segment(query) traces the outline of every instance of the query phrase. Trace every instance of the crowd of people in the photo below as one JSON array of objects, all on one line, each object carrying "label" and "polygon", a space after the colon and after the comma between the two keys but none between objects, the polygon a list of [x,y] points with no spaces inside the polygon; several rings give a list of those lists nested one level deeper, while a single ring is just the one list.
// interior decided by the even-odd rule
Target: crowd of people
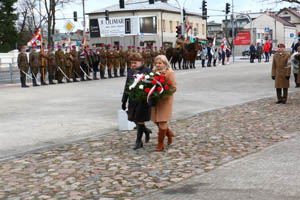
[{"label": "crowd of people", "polygon": [[261,61],[264,55],[265,59],[265,62],[269,62],[270,57],[272,52],[272,42],[269,41],[264,44],[265,45],[260,45],[262,44],[258,42],[257,44],[254,43],[250,45],[249,51],[250,57],[250,63],[254,63],[255,59],[258,59],[258,62],[262,62]]},{"label": "crowd of people", "polygon": [[[37,47],[33,46],[28,58],[24,47],[20,48],[21,52],[18,56],[18,67],[20,70],[21,87],[28,87],[25,80],[31,79],[34,86],[39,86],[38,81],[38,74],[40,74],[40,79],[41,85],[56,84],[56,83],[61,84],[65,82],[74,82],[90,80],[100,80],[97,76],[97,72],[100,72],[100,78],[102,79],[120,77],[124,76],[126,69],[131,68],[131,54],[136,53],[140,53],[146,66],[152,69],[154,65],[154,58],[159,55],[165,55],[166,53],[162,46],[158,51],[158,47],[142,47],[128,46],[127,50],[124,50],[123,46],[118,47],[109,45],[102,45],[100,49],[93,45],[91,49],[88,45],[81,45],[78,52],[76,46],[63,48],[60,44],[56,50],[49,45],[47,53],[42,46],[39,52],[37,51]],[[48,83],[45,82],[48,78]]]},{"label": "crowd of people", "polygon": [[202,64],[202,66],[204,69],[206,60],[207,60],[206,66],[209,67],[213,66],[215,67],[218,65],[228,65],[230,62],[231,51],[229,47],[226,47],[222,46],[219,48],[215,47],[214,48],[210,42],[208,45],[203,45],[203,46],[202,50],[199,50],[200,59]]}]

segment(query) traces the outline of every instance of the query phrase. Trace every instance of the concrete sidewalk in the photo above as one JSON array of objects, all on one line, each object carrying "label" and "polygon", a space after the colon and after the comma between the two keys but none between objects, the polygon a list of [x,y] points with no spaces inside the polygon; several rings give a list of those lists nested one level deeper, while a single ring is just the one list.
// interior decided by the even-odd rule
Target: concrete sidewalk
[{"label": "concrete sidewalk", "polygon": [[260,200],[300,200],[300,153],[300,138],[299,136],[292,139],[275,145],[265,149],[260,152],[246,157],[242,159],[231,162],[222,166],[215,170],[193,178],[168,188],[161,192],[144,197],[138,198],[141,200],[155,200],[159,199],[168,200],[181,200],[185,199],[192,200],[247,200],[251,199]]}]

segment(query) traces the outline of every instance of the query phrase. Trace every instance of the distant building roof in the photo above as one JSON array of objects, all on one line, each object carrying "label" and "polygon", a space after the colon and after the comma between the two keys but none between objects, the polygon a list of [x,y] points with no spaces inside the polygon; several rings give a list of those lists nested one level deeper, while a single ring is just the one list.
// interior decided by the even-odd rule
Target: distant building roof
[{"label": "distant building roof", "polygon": [[297,17],[300,18],[300,13],[293,9],[289,8],[284,8],[280,10],[277,14],[278,15],[284,11],[288,11]]},{"label": "distant building roof", "polygon": [[[160,10],[178,13],[180,13],[180,9],[176,6],[171,4],[166,1],[166,2],[157,1],[156,0],[154,4],[148,4],[150,3],[146,0],[127,0],[125,3],[125,8],[121,9],[120,10],[119,4],[117,4],[110,6],[97,10],[94,11],[86,14],[91,15],[102,13],[103,13],[107,10],[110,12],[114,12],[143,11]],[[186,14],[200,16],[203,16],[195,12],[191,12],[186,10]]]},{"label": "distant building roof", "polygon": [[223,25],[221,23],[217,23],[213,21],[209,22],[206,24],[209,26],[218,26]]},{"label": "distant building roof", "polygon": [[[68,40],[66,39],[70,36],[68,34],[62,33],[59,33],[55,34],[52,36],[54,41],[57,41]],[[74,41],[78,41],[82,40],[83,36],[76,34],[71,34],[70,37],[71,40]]]},{"label": "distant building roof", "polygon": [[272,15],[269,15],[269,16],[282,23],[283,25],[292,27],[296,27],[297,26],[293,24],[278,16],[274,15],[270,14]]}]

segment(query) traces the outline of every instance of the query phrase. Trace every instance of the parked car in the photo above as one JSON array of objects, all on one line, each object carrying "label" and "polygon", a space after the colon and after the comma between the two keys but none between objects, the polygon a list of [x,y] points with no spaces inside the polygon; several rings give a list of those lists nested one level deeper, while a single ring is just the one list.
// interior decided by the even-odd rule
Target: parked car
[{"label": "parked car", "polygon": [[242,51],[242,56],[250,56],[250,52],[249,49],[244,49],[246,50]]}]

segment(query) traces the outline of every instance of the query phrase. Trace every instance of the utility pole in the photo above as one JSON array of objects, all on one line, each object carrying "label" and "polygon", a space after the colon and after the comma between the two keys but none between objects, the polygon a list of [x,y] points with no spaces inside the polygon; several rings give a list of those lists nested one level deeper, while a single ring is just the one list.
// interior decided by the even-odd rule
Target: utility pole
[{"label": "utility pole", "polygon": [[232,15],[231,19],[233,20],[231,20],[232,26],[232,48],[233,62],[235,61],[234,50],[234,0],[232,0],[232,13],[231,17]]},{"label": "utility pole", "polygon": [[86,28],[85,13],[85,0],[82,0],[83,12],[83,37],[86,41]]}]

